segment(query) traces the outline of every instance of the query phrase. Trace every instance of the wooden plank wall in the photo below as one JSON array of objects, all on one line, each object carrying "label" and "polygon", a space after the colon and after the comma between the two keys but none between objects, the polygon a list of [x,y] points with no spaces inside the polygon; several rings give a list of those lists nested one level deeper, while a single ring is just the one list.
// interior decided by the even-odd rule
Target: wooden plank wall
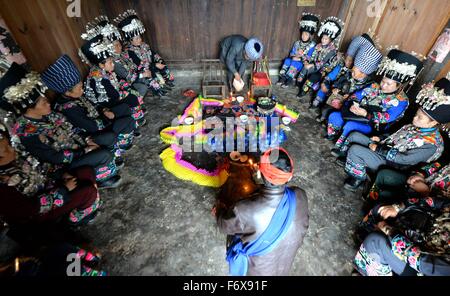
[{"label": "wooden plank wall", "polygon": [[[281,60],[287,53],[293,41],[298,38],[298,27],[297,22],[304,10],[320,14],[324,18],[331,15],[336,15],[347,22],[343,42],[343,49],[347,46],[353,36],[366,32],[371,28],[377,35],[382,46],[386,49],[389,45],[398,44],[402,49],[427,54],[446,25],[450,15],[450,0],[321,0],[317,0],[316,7],[296,7],[296,0],[81,0],[81,18],[70,18],[66,16],[67,0],[0,0],[0,12],[33,68],[39,71],[44,69],[62,53],[67,53],[81,65],[76,52],[82,41],[79,36],[83,32],[85,24],[99,14],[106,14],[111,18],[129,8],[134,8],[140,15],[147,27],[146,40],[168,60],[177,61],[196,62],[203,58],[215,58],[218,54],[218,43],[225,36],[236,33],[241,33],[248,36],[253,35],[260,37],[266,46],[266,50],[271,60]],[[367,17],[367,7],[377,1],[382,7],[380,17]],[[449,67],[443,65],[441,73]]]},{"label": "wooden plank wall", "polygon": [[85,67],[79,59],[77,53],[78,48],[81,42],[80,36],[84,30],[84,26],[88,20],[97,16],[99,11],[102,11],[102,4],[96,0],[83,0],[81,7],[82,18],[70,18],[66,15],[66,11],[68,3],[64,0],[0,0],[0,12],[13,35],[33,69],[41,71],[45,68],[63,53],[70,55],[82,70]]},{"label": "wooden plank wall", "polygon": [[67,53],[79,63],[76,52],[81,42],[80,36],[86,23],[98,15],[104,13],[113,18],[128,8],[134,8],[139,14],[148,28],[145,39],[168,60],[197,61],[204,58],[214,58],[218,56],[218,43],[224,36],[237,33],[249,36],[254,35],[260,37],[265,44],[270,59],[282,59],[287,53],[294,40],[298,39],[298,21],[303,11],[315,12],[323,16],[337,15],[344,19],[346,14],[345,4],[349,0],[317,0],[317,7],[296,7],[297,0],[81,0],[81,18],[70,18],[66,16],[67,0],[0,0],[0,12],[33,68],[39,71],[43,70],[62,53]]},{"label": "wooden plank wall", "polygon": [[371,29],[374,32],[385,52],[388,47],[392,45],[399,45],[400,49],[411,52],[414,51],[426,56],[445,27],[450,17],[450,0],[379,0],[381,8],[380,17],[367,17],[367,11],[368,7],[372,3],[367,1],[351,0],[355,2],[354,9],[348,13],[351,13],[350,21],[347,25],[347,29],[342,46],[347,46],[350,42],[352,37],[367,32]]},{"label": "wooden plank wall", "polygon": [[[151,43],[163,54],[174,60],[192,60],[197,61],[204,58],[212,58],[218,56],[218,44],[223,37],[233,34],[242,34],[247,37],[253,35],[262,39],[270,59],[280,59],[286,55],[289,46],[298,36],[298,27],[297,22],[305,8],[296,7],[296,0],[216,0],[212,1],[204,0],[188,0],[184,1],[174,0],[132,1],[114,1],[113,5],[108,5],[111,1],[103,0],[109,15],[116,15],[130,7],[134,7],[140,14],[145,23],[150,29],[146,34]],[[329,1],[325,0],[317,0],[317,7],[306,9],[312,12],[327,16],[338,14],[344,1],[340,0]]]}]

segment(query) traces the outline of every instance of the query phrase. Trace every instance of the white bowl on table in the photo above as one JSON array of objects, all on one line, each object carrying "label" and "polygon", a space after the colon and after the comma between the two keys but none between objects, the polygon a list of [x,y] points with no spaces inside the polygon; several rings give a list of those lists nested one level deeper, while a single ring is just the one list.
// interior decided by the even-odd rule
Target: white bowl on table
[{"label": "white bowl on table", "polygon": [[282,120],[282,121],[284,125],[288,125],[292,122],[291,118],[287,117],[283,117]]},{"label": "white bowl on table", "polygon": [[190,125],[194,123],[194,118],[192,117],[187,117],[184,121],[184,122],[186,125]]},{"label": "white bowl on table", "polygon": [[246,123],[248,120],[248,116],[246,115],[241,115],[239,118],[242,123]]},{"label": "white bowl on table", "polygon": [[243,96],[239,96],[235,99],[237,99],[238,103],[242,103],[245,99]]}]

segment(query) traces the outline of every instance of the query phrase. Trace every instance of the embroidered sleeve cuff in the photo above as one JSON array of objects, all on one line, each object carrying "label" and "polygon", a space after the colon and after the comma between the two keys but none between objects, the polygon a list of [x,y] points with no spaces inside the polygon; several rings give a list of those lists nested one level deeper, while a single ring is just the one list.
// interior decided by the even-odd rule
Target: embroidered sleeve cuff
[{"label": "embroidered sleeve cuff", "polygon": [[63,163],[68,164],[72,162],[74,157],[74,153],[70,150],[64,150],[63,152],[64,154]]},{"label": "embroidered sleeve cuff", "polygon": [[58,188],[56,195],[62,197],[64,203],[67,203],[70,199],[70,193],[68,189],[64,186],[60,186],[62,187]]}]

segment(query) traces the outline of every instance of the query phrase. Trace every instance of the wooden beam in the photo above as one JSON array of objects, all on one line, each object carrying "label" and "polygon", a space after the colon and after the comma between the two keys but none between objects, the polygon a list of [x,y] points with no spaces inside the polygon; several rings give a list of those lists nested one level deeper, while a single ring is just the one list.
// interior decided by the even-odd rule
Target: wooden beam
[{"label": "wooden beam", "polygon": [[338,49],[340,49],[340,47],[345,37],[345,36],[348,26],[349,23],[354,11],[356,3],[357,0],[349,0],[350,2],[349,4],[347,0],[347,11],[346,16],[344,22],[345,23],[343,31],[341,32],[341,36],[340,41],[338,45]]},{"label": "wooden beam", "polygon": [[380,25],[381,20],[385,17],[386,11],[386,9],[388,2],[392,2],[392,0],[382,0],[381,7],[381,14],[379,17],[375,17],[374,20],[374,21],[370,29],[373,32],[375,37],[378,33],[379,23]]}]

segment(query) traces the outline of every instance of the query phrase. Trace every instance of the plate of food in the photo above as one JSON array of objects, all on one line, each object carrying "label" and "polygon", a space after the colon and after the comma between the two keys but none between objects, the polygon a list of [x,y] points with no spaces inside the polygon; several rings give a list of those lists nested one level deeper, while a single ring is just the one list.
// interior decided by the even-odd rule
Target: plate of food
[{"label": "plate of food", "polygon": [[276,102],[270,98],[268,97],[260,97],[257,101],[257,106],[258,112],[265,114],[268,114],[273,113],[274,110],[276,106]]}]

